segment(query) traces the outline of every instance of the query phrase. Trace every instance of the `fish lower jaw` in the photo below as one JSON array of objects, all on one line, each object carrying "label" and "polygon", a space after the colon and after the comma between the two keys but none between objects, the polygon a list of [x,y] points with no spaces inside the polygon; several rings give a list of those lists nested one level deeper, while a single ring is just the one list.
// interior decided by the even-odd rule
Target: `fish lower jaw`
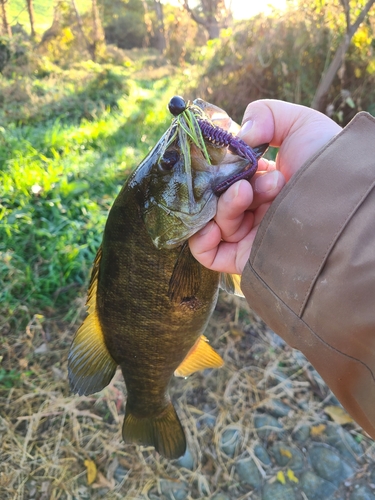
[{"label": "fish lower jaw", "polygon": [[232,185],[236,182],[243,179],[250,180],[256,172],[258,166],[257,162],[254,164],[248,164],[248,168],[232,176],[222,182],[215,187],[214,192],[215,196],[220,196],[224,192]]}]

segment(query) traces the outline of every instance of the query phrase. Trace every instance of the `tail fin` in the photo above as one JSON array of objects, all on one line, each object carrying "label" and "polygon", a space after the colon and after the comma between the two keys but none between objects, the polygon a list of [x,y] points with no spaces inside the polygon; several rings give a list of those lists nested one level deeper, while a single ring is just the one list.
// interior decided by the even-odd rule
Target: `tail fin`
[{"label": "tail fin", "polygon": [[182,426],[172,403],[169,403],[166,409],[159,415],[155,417],[141,418],[135,417],[127,408],[124,420],[122,434],[125,443],[133,443],[154,446],[157,451],[166,458],[171,459],[178,458],[184,454],[186,450],[186,438]]}]

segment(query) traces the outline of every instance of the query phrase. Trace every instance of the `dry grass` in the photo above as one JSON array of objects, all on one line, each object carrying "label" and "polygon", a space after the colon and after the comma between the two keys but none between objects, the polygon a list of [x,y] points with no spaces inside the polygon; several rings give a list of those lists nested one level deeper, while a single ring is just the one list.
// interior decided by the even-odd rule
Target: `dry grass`
[{"label": "dry grass", "polygon": [[[188,484],[190,499],[209,498],[217,491],[226,491],[232,499],[257,498],[250,489],[246,490],[239,483],[234,472],[234,463],[241,455],[254,456],[253,449],[257,439],[253,424],[253,412],[265,410],[276,399],[287,402],[292,411],[282,420],[285,428],[291,430],[303,422],[321,421],[323,405],[332,396],[320,380],[313,375],[308,365],[298,365],[292,350],[286,346],[249,310],[243,300],[222,294],[207,333],[213,345],[225,359],[225,368],[196,374],[185,380],[175,379],[171,392],[188,437],[189,446],[196,465],[192,471],[159,457],[153,449],[122,444],[121,433],[125,399],[125,387],[120,371],[105,390],[91,397],[76,397],[69,393],[66,362],[69,345],[79,319],[68,325],[51,319],[42,324],[35,318],[17,339],[9,337],[3,347],[4,358],[2,365],[6,368],[21,366],[25,374],[11,389],[0,388],[0,433],[1,437],[0,490],[2,500],[110,499],[146,499],[150,493],[163,499],[160,480],[165,479],[182,481]],[[230,458],[220,449],[220,440],[224,430],[237,429],[241,436],[234,458]],[[92,484],[88,484],[87,467],[94,462],[97,475]],[[264,469],[258,459],[257,463],[262,476],[267,477],[275,473]],[[77,302],[77,316],[83,315],[83,300]],[[206,423],[210,415],[215,417],[212,427]],[[353,433],[360,432],[351,427]]]}]

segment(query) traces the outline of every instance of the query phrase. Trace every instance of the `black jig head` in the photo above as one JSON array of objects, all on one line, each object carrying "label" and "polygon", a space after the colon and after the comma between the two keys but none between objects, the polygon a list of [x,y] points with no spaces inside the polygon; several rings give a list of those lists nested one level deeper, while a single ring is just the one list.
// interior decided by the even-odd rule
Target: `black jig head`
[{"label": "black jig head", "polygon": [[184,112],[187,106],[185,100],[180,96],[173,96],[169,102],[168,107],[169,110],[172,115],[176,116],[176,117]]}]

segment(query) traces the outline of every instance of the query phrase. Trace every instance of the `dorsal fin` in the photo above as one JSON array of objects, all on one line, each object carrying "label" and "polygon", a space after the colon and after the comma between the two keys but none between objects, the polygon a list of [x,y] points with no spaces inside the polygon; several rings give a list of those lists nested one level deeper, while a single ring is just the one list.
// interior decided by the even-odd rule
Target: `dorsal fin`
[{"label": "dorsal fin", "polygon": [[209,345],[208,340],[203,334],[199,338],[186,356],[182,363],[178,366],[173,375],[180,377],[187,377],[196,371],[203,370],[207,368],[219,368],[223,366],[224,362],[220,355]]},{"label": "dorsal fin", "polygon": [[110,381],[114,375],[116,370],[117,364],[110,355],[105,344],[104,337],[97,312],[96,306],[97,290],[99,271],[102,253],[102,249],[100,246],[96,256],[91,276],[86,305],[88,309],[88,315],[76,333],[71,346],[68,358],[68,371],[71,390],[81,395],[88,395],[102,390]]}]

